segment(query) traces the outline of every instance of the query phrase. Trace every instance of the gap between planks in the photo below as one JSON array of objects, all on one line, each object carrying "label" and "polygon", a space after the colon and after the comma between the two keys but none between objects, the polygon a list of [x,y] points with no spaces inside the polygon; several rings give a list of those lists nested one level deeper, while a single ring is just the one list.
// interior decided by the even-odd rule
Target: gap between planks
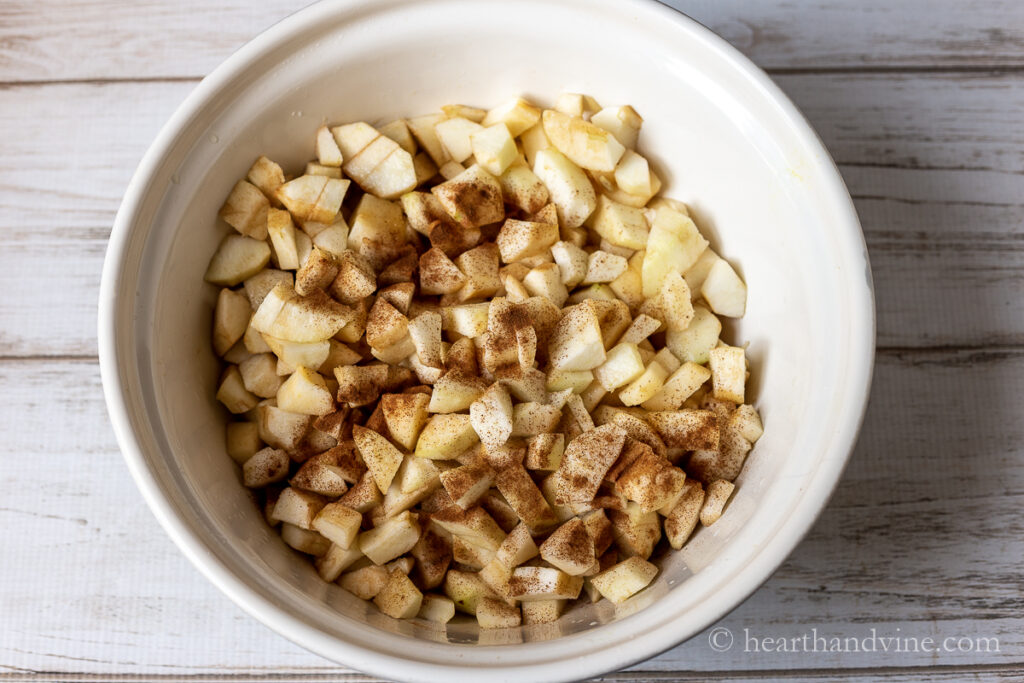
[{"label": "gap between planks", "polygon": [[[650,672],[638,671],[613,673],[590,679],[594,683],[647,683],[734,680],[819,680],[866,680],[887,679],[928,681],[943,680],[962,681],[968,676],[991,676],[997,680],[1019,680],[1024,674],[1024,665],[1010,664],[1006,665],[935,665],[923,667],[869,667],[839,670],[823,668],[777,669],[743,670],[711,672],[699,671]],[[179,681],[190,683],[275,683],[279,681],[301,681],[306,682],[337,681],[343,683],[384,683],[384,679],[357,673],[331,674],[316,673],[302,674],[256,674],[184,675],[162,674],[145,675],[121,674],[76,674],[57,672],[32,672],[28,673],[0,673],[0,681],[108,681],[124,682],[165,681]]]},{"label": "gap between planks", "polygon": [[[938,346],[880,346],[874,349],[874,354],[902,359],[908,356],[915,356],[910,365],[928,365],[931,361],[938,365],[967,365],[980,360],[1009,358],[1024,354],[1024,344],[976,344],[959,346],[942,345]],[[78,362],[89,365],[98,364],[100,356],[87,354],[67,354],[43,355],[0,355],[0,364],[32,364],[32,362]],[[962,356],[958,358],[941,360],[942,356]]]},{"label": "gap between planks", "polygon": [[[858,75],[943,74],[974,74],[990,76],[1010,75],[1024,73],[1024,65],[981,64],[976,65],[918,66],[913,65],[877,66],[868,65],[860,66],[792,67],[759,67],[770,76]],[[20,87],[39,87],[59,85],[90,85],[184,83],[199,83],[205,76],[201,75],[187,76],[160,75],[148,77],[119,77],[52,79],[20,79],[0,81],[0,89]]]}]

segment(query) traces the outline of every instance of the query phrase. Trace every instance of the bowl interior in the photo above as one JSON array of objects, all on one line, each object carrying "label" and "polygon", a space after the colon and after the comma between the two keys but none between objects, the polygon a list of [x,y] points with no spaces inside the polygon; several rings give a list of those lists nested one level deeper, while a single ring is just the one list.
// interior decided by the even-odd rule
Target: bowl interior
[{"label": "bowl interior", "polygon": [[[509,2],[446,0],[441,2],[324,3],[291,18],[249,45],[202,85],[161,137],[136,180],[122,214],[123,250],[106,275],[116,367],[127,422],[129,461],[160,518],[191,557],[239,603],[302,644],[333,657],[365,651],[429,663],[408,677],[464,666],[510,666],[566,660],[565,642],[577,642],[569,658],[591,654],[600,667],[637,660],[696,632],[737,604],[781,562],[823,504],[849,452],[863,408],[873,340],[869,273],[855,217],[831,161],[797,115],[767,81],[704,29],[650,2]],[[659,556],[661,571],[652,587],[617,609],[608,603],[574,609],[555,625],[481,634],[471,622],[440,629],[391,619],[316,576],[309,561],[288,549],[264,523],[223,449],[224,414],[212,398],[218,365],[209,348],[211,308],[216,292],[202,280],[209,257],[228,228],[216,220],[216,211],[231,187],[260,153],[297,172],[312,155],[313,132],[323,122],[384,122],[458,102],[487,107],[521,93],[548,105],[560,91],[587,92],[605,104],[632,104],[645,119],[639,147],[665,180],[665,194],[688,202],[702,231],[745,278],[749,289],[747,316],[722,332],[729,343],[750,343],[751,395],[765,421],[765,435],[752,452],[724,517],[713,527],[701,529],[683,551]],[[671,622],[675,630],[625,652],[630,639]],[[356,659],[347,662],[373,669],[375,664]],[[505,643],[527,643],[517,648],[491,647]]]}]

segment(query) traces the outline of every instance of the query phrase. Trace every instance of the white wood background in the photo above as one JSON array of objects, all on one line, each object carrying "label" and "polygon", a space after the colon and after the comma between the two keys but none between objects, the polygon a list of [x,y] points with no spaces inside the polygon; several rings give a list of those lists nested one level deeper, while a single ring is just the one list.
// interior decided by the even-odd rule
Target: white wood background
[{"label": "white wood background", "polygon": [[[760,679],[1024,680],[1024,46],[1024,4],[1018,0],[794,0],[784,3],[731,0],[675,0],[673,4],[715,29],[769,71],[807,114],[833,152],[857,204],[867,234],[877,290],[879,347],[872,401],[860,443],[834,499],[811,533],[780,571],[720,625],[734,632],[738,645],[723,654],[709,648],[707,633],[609,680]],[[151,138],[199,78],[250,37],[300,7],[304,1],[5,0],[0,6],[0,388],[0,672],[0,679],[368,680],[308,653],[250,619],[217,592],[179,555],[142,502],[121,461],[103,406],[96,356],[95,318],[99,275],[108,231],[125,185]],[[745,653],[745,630],[758,637],[824,636],[998,637],[999,651],[920,653]]]}]

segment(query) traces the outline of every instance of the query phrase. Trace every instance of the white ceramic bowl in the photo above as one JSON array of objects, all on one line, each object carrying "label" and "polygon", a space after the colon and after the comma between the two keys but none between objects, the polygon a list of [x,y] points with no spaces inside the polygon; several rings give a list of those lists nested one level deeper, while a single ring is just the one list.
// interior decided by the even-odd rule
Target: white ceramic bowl
[{"label": "white ceramic bowl", "polygon": [[[129,186],[110,239],[101,288],[99,336],[104,388],[114,428],[132,474],[160,522],[193,564],[243,609],[296,643],[347,666],[394,679],[433,681],[553,681],[589,677],[643,660],[697,633],[738,605],[782,563],[826,504],[854,443],[868,396],[874,345],[873,303],[868,262],[858,220],[837,170],[811,128],[773,82],[724,41],[673,10],[646,0],[391,0],[320,3],[284,20],[239,50],[196,88],[155,140]],[[608,602],[575,610],[553,627],[532,627],[498,637],[463,624],[445,632],[391,619],[317,577],[307,560],[288,550],[256,511],[223,447],[223,414],[212,398],[218,365],[209,348],[211,308],[216,289],[203,283],[203,271],[223,232],[215,213],[234,182],[261,152],[293,168],[311,156],[313,131],[323,121],[385,121],[458,101],[486,107],[521,93],[547,102],[563,91],[586,92],[604,103],[631,103],[645,118],[640,144],[666,181],[665,193],[690,203],[702,230],[739,269],[749,286],[748,314],[723,334],[735,343],[750,342],[752,392],[767,428],[739,479],[736,495],[718,524],[699,531],[683,551],[659,558],[661,570],[653,586],[616,611]]]}]

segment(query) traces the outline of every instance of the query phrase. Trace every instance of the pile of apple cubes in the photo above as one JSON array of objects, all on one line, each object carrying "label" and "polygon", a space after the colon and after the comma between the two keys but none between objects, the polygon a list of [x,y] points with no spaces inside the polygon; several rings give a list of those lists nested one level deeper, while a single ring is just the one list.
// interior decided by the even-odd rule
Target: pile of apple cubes
[{"label": "pile of apple cubes", "polygon": [[221,289],[215,312],[214,347],[227,363],[216,397],[241,420],[227,425],[227,451],[242,467],[245,485],[264,492],[266,518],[291,547],[313,556],[318,573],[394,617],[449,621],[457,610],[474,615],[484,629],[554,621],[570,600],[624,600],[648,585],[658,571],[648,560],[663,533],[675,550],[684,545],[699,519],[705,526],[717,520],[761,425],[757,412],[743,401],[747,371],[744,349],[721,343],[719,316],[742,317],[747,290],[731,266],[710,249],[681,202],[656,197],[661,182],[635,147],[642,120],[630,106],[601,109],[590,96],[562,95],[555,109],[543,111],[520,98],[488,111],[458,105],[376,129],[363,122],[318,130],[315,161],[290,180],[275,163],[262,156],[231,192],[219,215],[238,232],[223,239],[205,277]]}]

